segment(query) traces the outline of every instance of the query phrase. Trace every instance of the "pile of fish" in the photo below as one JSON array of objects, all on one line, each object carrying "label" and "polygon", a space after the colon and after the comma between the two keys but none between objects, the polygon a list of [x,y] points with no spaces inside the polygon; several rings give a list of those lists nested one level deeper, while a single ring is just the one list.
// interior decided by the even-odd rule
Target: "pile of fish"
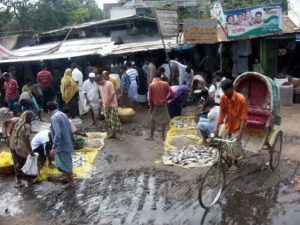
[{"label": "pile of fish", "polygon": [[187,165],[191,163],[203,163],[205,164],[210,162],[216,158],[217,154],[217,152],[215,148],[198,145],[186,145],[176,151],[170,151],[166,153],[169,158],[174,164],[178,164]]},{"label": "pile of fish", "polygon": [[85,160],[83,156],[84,156],[84,153],[82,152],[73,152],[72,156],[73,166],[74,167],[79,167],[84,165],[86,161]]},{"label": "pile of fish", "polygon": [[174,121],[173,127],[176,128],[186,128],[195,127],[196,129],[197,125],[194,119],[182,119]]},{"label": "pile of fish", "polygon": [[92,138],[94,139],[87,138],[89,139],[85,139],[84,147],[85,149],[94,150],[100,150],[103,144],[102,140],[100,139],[102,138]]}]

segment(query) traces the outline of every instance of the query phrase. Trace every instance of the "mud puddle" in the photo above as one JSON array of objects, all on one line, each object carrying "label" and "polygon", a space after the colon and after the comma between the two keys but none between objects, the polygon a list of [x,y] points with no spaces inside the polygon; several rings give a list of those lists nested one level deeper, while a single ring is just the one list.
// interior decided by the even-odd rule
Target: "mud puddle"
[{"label": "mud puddle", "polygon": [[44,196],[42,192],[46,190],[36,190],[35,194],[39,196],[42,208],[51,213],[52,218],[57,218],[56,222],[67,224],[78,224],[82,223],[87,224],[154,224],[152,225],[171,224],[198,224],[204,211],[199,205],[197,201],[197,181],[193,182],[188,182],[180,181],[180,177],[172,173],[162,170],[129,170],[115,172],[111,175],[101,179],[96,179],[81,183],[80,187],[73,191],[67,193],[60,191]]},{"label": "mud puddle", "polygon": [[[201,224],[228,225],[299,225],[300,199],[300,194],[290,189],[288,181],[299,171],[299,165],[282,166],[278,172],[273,173],[266,169],[259,170],[261,163],[256,166],[252,163],[242,166],[248,172],[230,181],[219,201],[213,208],[207,211],[200,207],[197,197],[199,185],[201,178],[181,177],[174,172],[156,169],[128,169],[106,172],[96,175],[92,179],[79,182],[76,189],[66,190],[62,185],[45,182],[34,186],[26,191],[22,191],[20,200],[23,204],[15,203],[21,206],[20,210],[29,208],[33,200],[37,210],[35,212],[48,224],[86,224],[113,225],[121,224],[136,225],[140,224],[159,225],[169,224],[176,225],[197,225]],[[18,191],[11,189],[13,196],[18,196]],[[6,225],[11,223],[1,223],[0,215],[0,224]],[[5,199],[9,198],[14,199],[10,196],[6,196]],[[1,193],[7,193],[2,189]]]},{"label": "mud puddle", "polygon": [[299,225],[300,221],[299,215],[300,211],[300,197],[299,193],[294,192],[286,185],[280,184],[265,191],[249,193],[235,192],[227,193],[217,204],[204,213],[201,223],[203,225]]}]

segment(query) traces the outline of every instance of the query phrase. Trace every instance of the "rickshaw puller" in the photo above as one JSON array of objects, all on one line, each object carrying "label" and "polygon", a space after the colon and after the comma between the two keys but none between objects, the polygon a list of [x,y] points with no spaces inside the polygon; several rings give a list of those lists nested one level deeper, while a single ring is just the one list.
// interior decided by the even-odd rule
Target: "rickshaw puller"
[{"label": "rickshaw puller", "polygon": [[237,139],[237,142],[231,145],[227,153],[226,152],[226,157],[232,160],[232,165],[230,169],[233,172],[237,170],[237,164],[239,158],[243,157],[243,153],[241,141],[247,123],[248,117],[248,108],[247,103],[244,96],[234,90],[232,81],[228,79],[221,82],[221,87],[224,93],[220,100],[220,114],[218,119],[217,126],[215,132],[216,137],[220,126],[224,121],[225,125],[225,132],[222,139]]}]

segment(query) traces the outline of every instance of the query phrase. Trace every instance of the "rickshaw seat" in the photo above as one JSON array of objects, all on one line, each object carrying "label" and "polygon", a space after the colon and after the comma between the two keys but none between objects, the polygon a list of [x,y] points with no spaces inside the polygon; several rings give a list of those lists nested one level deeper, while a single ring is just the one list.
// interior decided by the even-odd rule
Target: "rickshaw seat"
[{"label": "rickshaw seat", "polygon": [[261,108],[253,107],[249,106],[251,107],[248,107],[248,116],[247,127],[251,128],[264,129],[269,126],[268,125],[271,113],[270,110]]}]

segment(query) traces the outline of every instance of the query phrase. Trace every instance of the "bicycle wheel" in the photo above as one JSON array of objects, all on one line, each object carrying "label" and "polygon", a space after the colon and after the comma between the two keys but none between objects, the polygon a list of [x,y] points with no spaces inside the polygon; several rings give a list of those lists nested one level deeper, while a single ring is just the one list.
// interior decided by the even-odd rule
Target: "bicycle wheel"
[{"label": "bicycle wheel", "polygon": [[209,208],[217,202],[222,192],[223,188],[225,184],[225,174],[223,168],[222,162],[218,162],[213,165],[210,168],[205,175],[200,186],[198,194],[198,198],[199,202],[202,207],[207,209]]},{"label": "bicycle wheel", "polygon": [[283,134],[281,130],[276,136],[273,146],[271,147],[270,156],[270,167],[273,171],[277,168],[280,161],[280,159],[282,148],[282,142]]}]

